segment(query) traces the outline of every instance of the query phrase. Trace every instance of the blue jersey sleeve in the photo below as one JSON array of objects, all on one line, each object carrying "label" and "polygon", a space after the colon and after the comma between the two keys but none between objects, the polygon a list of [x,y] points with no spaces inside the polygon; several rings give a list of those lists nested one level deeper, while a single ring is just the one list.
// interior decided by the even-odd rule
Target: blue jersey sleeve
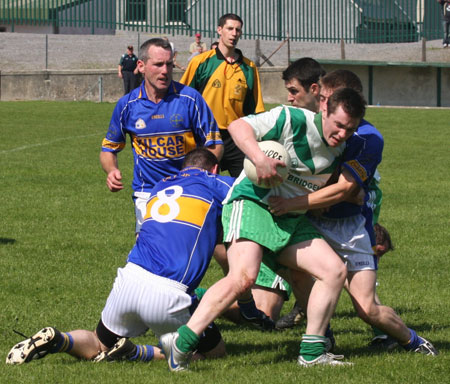
[{"label": "blue jersey sleeve", "polygon": [[342,166],[350,172],[359,185],[367,191],[368,191],[369,185],[382,158],[382,154],[384,143],[383,138],[377,129],[366,121],[363,120],[356,133],[347,142],[346,149],[344,153],[343,162]]},{"label": "blue jersey sleeve", "polygon": [[102,151],[109,152],[119,152],[125,147],[126,141],[126,135],[122,128],[122,121],[124,112],[126,108],[126,101],[124,96],[119,100],[114,109],[110,122],[107,133],[102,143]]}]

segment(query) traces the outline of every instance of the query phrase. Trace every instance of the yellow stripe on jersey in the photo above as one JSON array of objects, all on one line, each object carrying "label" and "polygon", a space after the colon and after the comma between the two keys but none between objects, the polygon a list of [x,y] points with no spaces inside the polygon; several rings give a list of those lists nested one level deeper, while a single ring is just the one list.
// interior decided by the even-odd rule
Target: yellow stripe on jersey
[{"label": "yellow stripe on jersey", "polygon": [[[173,204],[176,204],[176,210],[180,209],[178,213],[171,221],[181,221],[189,223],[199,227],[203,225],[207,214],[210,208],[210,203],[193,197],[181,196],[166,203],[164,201],[161,205],[161,200],[158,196],[154,196],[147,204],[147,212],[143,220],[152,219],[160,221],[157,216],[166,217],[171,213],[174,208]],[[157,213],[152,215],[152,208],[158,201],[160,206],[156,210]]]},{"label": "yellow stripe on jersey", "polygon": [[104,138],[102,142],[102,148],[104,148],[109,149],[115,151],[121,151],[125,146],[125,142],[118,142],[120,143],[109,141],[108,139]]},{"label": "yellow stripe on jersey", "polygon": [[190,151],[196,148],[195,139],[192,132],[184,132],[184,133],[153,136],[149,137],[133,136],[132,139],[132,145],[137,155],[152,159],[158,159],[177,158],[186,154]]},{"label": "yellow stripe on jersey", "polygon": [[347,162],[346,162],[359,176],[360,178],[363,182],[367,180],[368,176],[365,168],[356,160],[351,160]]}]

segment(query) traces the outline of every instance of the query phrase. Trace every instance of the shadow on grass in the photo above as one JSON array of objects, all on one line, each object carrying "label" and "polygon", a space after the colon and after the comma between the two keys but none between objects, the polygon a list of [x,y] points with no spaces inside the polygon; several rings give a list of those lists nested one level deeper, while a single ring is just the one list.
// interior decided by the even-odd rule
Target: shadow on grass
[{"label": "shadow on grass", "polygon": [[15,239],[7,238],[1,238],[0,236],[0,244],[13,244],[17,241]]}]

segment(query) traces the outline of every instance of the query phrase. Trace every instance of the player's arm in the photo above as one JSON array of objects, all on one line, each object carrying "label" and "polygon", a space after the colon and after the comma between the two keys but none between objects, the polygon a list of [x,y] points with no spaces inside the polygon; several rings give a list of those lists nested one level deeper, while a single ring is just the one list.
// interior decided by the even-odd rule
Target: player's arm
[{"label": "player's arm", "polygon": [[228,126],[228,131],[233,139],[233,140],[240,150],[252,161],[255,166],[257,175],[258,176],[257,181],[258,184],[264,184],[268,186],[274,186],[280,183],[282,180],[281,176],[277,173],[277,165],[285,166],[285,164],[280,160],[267,157],[261,150],[259,147],[252,128],[251,125],[242,119],[237,119]]},{"label": "player's arm", "polygon": [[121,182],[122,176],[118,166],[117,154],[113,152],[101,151],[100,154],[100,162],[104,171],[107,175],[106,183],[108,187],[111,192],[116,192],[123,189],[123,183]]},{"label": "player's arm", "polygon": [[315,192],[309,194],[288,199],[277,196],[273,196],[269,198],[270,211],[276,215],[282,215],[291,211],[317,209],[328,207],[346,200],[353,198],[353,196],[359,192],[360,187],[349,171],[344,168],[336,183],[327,186]]},{"label": "player's arm", "polygon": [[224,146],[221,144],[213,144],[207,147],[206,148],[214,154],[220,162],[224,152]]}]

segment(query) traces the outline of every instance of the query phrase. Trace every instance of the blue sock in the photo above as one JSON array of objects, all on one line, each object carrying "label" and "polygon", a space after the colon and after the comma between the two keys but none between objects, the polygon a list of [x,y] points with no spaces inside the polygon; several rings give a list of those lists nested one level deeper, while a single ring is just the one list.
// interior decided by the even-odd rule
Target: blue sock
[{"label": "blue sock", "polygon": [[238,305],[241,313],[247,318],[259,318],[261,315],[260,311],[257,308],[255,302],[253,298],[249,299],[251,300],[246,300],[244,301],[238,300]]},{"label": "blue sock", "polygon": [[153,359],[154,355],[154,347],[150,345],[136,345],[136,352],[135,356],[129,358],[130,361],[134,361],[149,362]]},{"label": "blue sock", "polygon": [[49,354],[50,353],[69,352],[73,347],[74,341],[72,335],[68,333],[61,332],[60,337],[60,339],[54,347],[49,350]]},{"label": "blue sock", "polygon": [[409,342],[406,344],[401,346],[406,350],[408,350],[408,351],[417,349],[422,342],[421,338],[420,338],[414,330],[410,329],[410,334],[411,336]]}]

